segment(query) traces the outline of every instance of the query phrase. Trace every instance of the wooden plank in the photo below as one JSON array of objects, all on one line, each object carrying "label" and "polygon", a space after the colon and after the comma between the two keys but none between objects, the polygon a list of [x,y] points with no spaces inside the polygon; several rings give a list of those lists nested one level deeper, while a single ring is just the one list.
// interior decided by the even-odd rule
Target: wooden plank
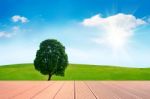
[{"label": "wooden plank", "polygon": [[96,99],[96,98],[86,84],[82,81],[76,81],[75,84],[75,95],[76,99]]},{"label": "wooden plank", "polygon": [[133,81],[131,82],[122,82],[120,83],[123,87],[126,83],[126,85],[130,86],[130,87],[140,91],[143,93],[143,92],[149,94],[150,90],[150,82],[148,81]]},{"label": "wooden plank", "polygon": [[86,82],[93,92],[94,92],[98,99],[119,99],[119,98],[116,94],[112,93],[111,89],[101,84],[101,82],[97,81],[86,81]]},{"label": "wooden plank", "polygon": [[[131,82],[132,87],[136,89],[144,92],[145,93],[149,94],[150,90],[150,82],[148,81],[138,81],[134,82]],[[136,83],[136,84],[135,85],[135,83]]]},{"label": "wooden plank", "polygon": [[[121,99],[140,99],[140,97],[129,92],[119,87],[118,87],[114,84],[112,83],[114,82],[101,82],[101,83],[103,86],[109,88],[107,89],[111,89],[109,90],[116,95],[118,96],[116,97],[119,97]],[[119,83],[121,83],[120,81]]]},{"label": "wooden plank", "polygon": [[21,93],[13,97],[13,99],[29,99],[33,97],[35,95],[39,93],[44,90],[52,84],[54,82],[42,82],[44,83],[40,83],[38,84],[34,87],[30,89],[23,93]]},{"label": "wooden plank", "polygon": [[[34,99],[53,99],[59,90],[60,90],[64,83],[63,81],[56,81],[55,83],[50,86],[46,89],[44,90],[40,93],[33,97],[31,98]],[[65,93],[64,92],[64,94],[65,94]]]},{"label": "wooden plank", "polygon": [[28,84],[25,82],[18,82],[20,83],[16,82],[12,82],[14,83],[12,85],[11,82],[7,82],[9,83],[6,83],[5,88],[8,88],[5,90],[6,89],[1,89],[0,92],[0,99],[8,99],[13,97],[28,90],[34,87],[36,85],[31,83],[29,84]]},{"label": "wooden plank", "polygon": [[[150,94],[142,90],[139,90],[139,86],[141,86],[141,84],[139,84],[131,82],[126,82],[125,84],[119,83],[116,84],[117,87],[121,87],[120,88],[125,90],[139,97],[141,98],[139,99],[149,99],[150,98]],[[148,87],[144,85],[143,87]],[[135,86],[137,87],[132,87]],[[148,89],[150,88],[149,86]]]},{"label": "wooden plank", "polygon": [[75,81],[75,84],[74,81],[29,81],[0,81],[0,99],[149,99],[150,95],[149,93],[150,91],[150,81]]},{"label": "wooden plank", "polygon": [[55,99],[74,99],[74,81],[65,81],[65,82],[62,88],[61,89],[54,98]]}]

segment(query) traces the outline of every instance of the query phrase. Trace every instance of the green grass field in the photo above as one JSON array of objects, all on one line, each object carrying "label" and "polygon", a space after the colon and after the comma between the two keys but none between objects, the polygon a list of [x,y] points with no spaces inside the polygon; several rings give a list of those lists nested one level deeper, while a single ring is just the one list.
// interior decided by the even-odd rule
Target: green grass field
[{"label": "green grass field", "polygon": [[[150,68],[130,68],[124,67],[106,66],[101,66],[91,65],[87,65],[71,64],[71,66],[70,64],[66,70],[65,75],[64,77],[56,76],[52,76],[52,80],[150,80]],[[0,80],[47,80],[47,78],[48,76],[40,74],[39,72],[35,70],[33,64],[18,64],[16,65],[0,66]]]}]

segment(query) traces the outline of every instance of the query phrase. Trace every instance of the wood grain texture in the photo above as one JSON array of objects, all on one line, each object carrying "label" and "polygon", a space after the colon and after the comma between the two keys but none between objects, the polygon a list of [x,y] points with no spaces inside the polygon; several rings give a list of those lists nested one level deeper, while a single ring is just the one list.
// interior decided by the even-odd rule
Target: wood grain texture
[{"label": "wood grain texture", "polygon": [[0,81],[0,99],[150,99],[150,81]]}]

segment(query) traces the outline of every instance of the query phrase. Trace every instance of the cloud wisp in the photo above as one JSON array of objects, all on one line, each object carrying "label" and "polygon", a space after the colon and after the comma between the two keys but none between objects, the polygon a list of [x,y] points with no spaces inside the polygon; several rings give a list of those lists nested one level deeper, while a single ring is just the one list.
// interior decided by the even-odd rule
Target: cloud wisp
[{"label": "cloud wisp", "polygon": [[12,15],[12,20],[13,22],[17,22],[26,23],[30,21],[26,18],[26,17],[18,15],[14,15],[13,17]]},{"label": "cloud wisp", "polygon": [[83,20],[82,25],[90,27],[95,27],[99,29],[100,29],[100,33],[101,34],[99,37],[92,39],[95,42],[99,44],[103,44],[108,46],[112,48],[113,50],[117,51],[121,49],[125,49],[125,48],[128,44],[129,43],[131,38],[134,34],[134,29],[147,23],[147,22],[141,19],[137,18],[134,16],[130,14],[126,14],[121,13],[107,17],[104,18],[100,15],[99,14]]},{"label": "cloud wisp", "polygon": [[21,29],[17,26],[13,26],[10,30],[2,31],[0,31],[0,38],[10,38],[17,34],[20,30]]},{"label": "cloud wisp", "polygon": [[6,31],[1,31],[0,34],[0,38],[9,38],[13,36],[13,34],[5,32]]},{"label": "cloud wisp", "polygon": [[[11,28],[3,31],[0,31],[0,38],[10,38],[14,36],[14,34],[15,36],[17,32],[21,30],[19,26],[12,26]],[[13,22],[17,22],[26,23],[30,21],[26,18],[26,17],[18,15],[15,15],[11,17],[11,18]]]}]

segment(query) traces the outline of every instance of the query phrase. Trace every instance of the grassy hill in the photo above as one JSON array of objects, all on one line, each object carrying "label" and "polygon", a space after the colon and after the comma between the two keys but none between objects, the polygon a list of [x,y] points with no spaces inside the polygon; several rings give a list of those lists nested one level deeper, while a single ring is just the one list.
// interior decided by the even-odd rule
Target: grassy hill
[{"label": "grassy hill", "polygon": [[[67,69],[65,73],[65,77],[54,76],[53,75],[52,80],[150,80],[150,68],[132,68],[122,67],[108,66],[104,66],[88,65],[70,64]],[[16,65],[0,66],[0,80],[47,80],[47,76],[45,75],[40,74],[39,72],[35,70],[33,64],[18,64]]]}]

